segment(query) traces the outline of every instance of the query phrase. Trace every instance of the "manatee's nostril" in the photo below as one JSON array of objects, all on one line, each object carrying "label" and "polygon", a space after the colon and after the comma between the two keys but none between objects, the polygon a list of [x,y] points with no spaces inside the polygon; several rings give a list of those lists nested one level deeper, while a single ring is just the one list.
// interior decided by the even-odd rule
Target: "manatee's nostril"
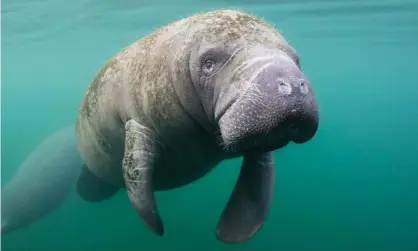
[{"label": "manatee's nostril", "polygon": [[305,81],[302,81],[300,84],[300,89],[301,93],[306,94],[309,92],[308,85]]},{"label": "manatee's nostril", "polygon": [[292,90],[291,85],[283,81],[279,80],[278,89],[279,93],[286,95],[287,95],[291,94]]}]

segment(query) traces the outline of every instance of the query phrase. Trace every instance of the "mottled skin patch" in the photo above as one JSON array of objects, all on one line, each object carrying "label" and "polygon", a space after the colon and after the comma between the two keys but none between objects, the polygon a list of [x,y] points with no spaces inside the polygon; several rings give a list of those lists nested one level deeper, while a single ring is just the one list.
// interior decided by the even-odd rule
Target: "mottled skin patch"
[{"label": "mottled skin patch", "polygon": [[[222,151],[214,136],[219,130],[212,115],[207,115],[206,120],[201,117],[197,119],[196,114],[205,114],[202,104],[197,100],[189,72],[190,54],[203,40],[207,44],[223,41],[226,45],[236,40],[246,44],[261,44],[267,48],[276,48],[287,52],[298,63],[298,57],[279,32],[262,20],[244,12],[229,10],[218,10],[199,14],[172,23],[127,46],[114,56],[99,72],[88,89],[82,101],[77,121],[77,133],[79,149],[89,169],[97,176],[118,187],[124,187],[121,164],[122,164],[125,134],[124,125],[129,119],[134,119],[139,123],[155,131],[157,137],[162,144],[164,158],[160,159],[154,175],[155,190],[170,189],[185,185],[205,175],[222,160],[232,156]],[[184,109],[178,95],[191,96],[185,98],[193,109]],[[178,91],[178,86],[182,91]]]}]

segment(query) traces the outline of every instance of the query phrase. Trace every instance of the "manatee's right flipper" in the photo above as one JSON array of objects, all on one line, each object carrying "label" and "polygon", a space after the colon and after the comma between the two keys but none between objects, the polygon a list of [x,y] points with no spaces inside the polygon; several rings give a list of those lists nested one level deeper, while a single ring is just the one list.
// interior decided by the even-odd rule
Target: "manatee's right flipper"
[{"label": "manatee's right flipper", "polygon": [[149,229],[159,236],[163,236],[164,232],[163,224],[158,212],[154,194],[154,189],[152,179],[156,159],[160,153],[154,132],[131,119],[125,125],[126,134],[125,143],[125,150],[123,162],[123,170],[126,187],[130,200],[139,215]]},{"label": "manatee's right flipper", "polygon": [[240,174],[234,189],[226,206],[223,212],[217,228],[217,239],[225,243],[237,243],[246,241],[261,229],[267,217],[269,211],[274,185],[274,172],[273,155],[271,151],[267,153],[246,153],[244,156]]},{"label": "manatee's right flipper", "polygon": [[83,165],[81,173],[77,181],[77,192],[80,197],[87,201],[92,202],[99,202],[110,198],[120,189],[102,180],[95,175],[88,169],[86,165]]}]

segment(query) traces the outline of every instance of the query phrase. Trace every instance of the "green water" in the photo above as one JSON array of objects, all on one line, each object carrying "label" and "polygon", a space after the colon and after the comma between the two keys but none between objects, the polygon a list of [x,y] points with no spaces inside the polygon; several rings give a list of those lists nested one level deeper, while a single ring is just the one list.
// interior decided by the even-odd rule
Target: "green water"
[{"label": "green water", "polygon": [[320,127],[315,139],[304,145],[292,145],[276,153],[276,187],[269,217],[262,230],[247,243],[236,245],[224,245],[215,239],[216,224],[235,183],[240,167],[240,159],[225,162],[206,177],[186,187],[171,192],[161,192],[156,195],[166,229],[164,238],[155,237],[144,225],[131,206],[126,193],[122,192],[110,200],[97,204],[83,202],[74,191],[62,207],[47,217],[27,228],[2,237],[2,251],[61,250],[141,251],[154,250],[241,250],[324,251],[418,251],[418,2],[413,0],[393,1],[378,0],[348,1],[249,1],[192,1],[76,0],[72,1],[2,0],[2,132],[2,157],[1,176],[2,188],[26,156],[48,135],[73,122],[83,93],[100,67],[119,49],[168,22],[202,11],[220,8],[239,8],[263,17],[280,29],[300,55],[304,71],[311,81],[320,105]]}]

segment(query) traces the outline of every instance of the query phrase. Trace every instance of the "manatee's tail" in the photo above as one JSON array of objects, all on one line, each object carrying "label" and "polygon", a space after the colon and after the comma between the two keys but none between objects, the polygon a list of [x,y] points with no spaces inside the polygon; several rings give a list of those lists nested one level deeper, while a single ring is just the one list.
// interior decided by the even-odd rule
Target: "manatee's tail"
[{"label": "manatee's tail", "polygon": [[1,226],[1,231],[0,229],[1,233],[0,231],[2,237],[5,235],[9,232],[11,231],[8,229],[7,223],[6,223],[2,221]]},{"label": "manatee's tail", "polygon": [[1,237],[2,237],[11,232],[15,229],[12,225],[8,224],[8,222],[3,220],[2,218],[1,227]]}]

